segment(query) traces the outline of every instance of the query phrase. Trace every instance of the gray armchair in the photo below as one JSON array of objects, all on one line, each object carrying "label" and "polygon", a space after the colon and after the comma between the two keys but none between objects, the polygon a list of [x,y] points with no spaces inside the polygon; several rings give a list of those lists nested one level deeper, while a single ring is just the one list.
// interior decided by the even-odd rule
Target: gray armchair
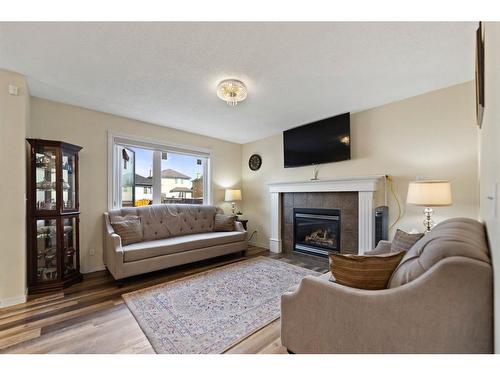
[{"label": "gray armchair", "polygon": [[[282,296],[281,336],[283,345],[290,351],[296,353],[491,353],[493,349],[493,322],[492,269],[483,225],[475,220],[459,218],[442,222],[410,249],[393,274],[387,290],[360,290],[340,285],[329,281],[330,273],[317,277],[305,277],[295,291]],[[372,253],[378,254],[390,251],[390,243],[382,242]]]}]

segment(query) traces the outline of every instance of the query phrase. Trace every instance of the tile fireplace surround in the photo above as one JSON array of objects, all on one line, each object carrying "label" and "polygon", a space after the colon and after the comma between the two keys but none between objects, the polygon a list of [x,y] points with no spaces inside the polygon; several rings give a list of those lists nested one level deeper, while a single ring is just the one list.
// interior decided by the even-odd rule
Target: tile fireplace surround
[{"label": "tile fireplace surround", "polygon": [[[356,252],[360,255],[374,247],[374,208],[383,203],[383,198],[385,178],[377,175],[373,176],[343,177],[330,180],[321,180],[297,182],[275,183],[269,184],[271,208],[271,222],[270,251],[278,253],[282,252],[284,248],[291,250],[289,233],[290,218],[282,215],[289,215],[290,208],[336,208],[345,209],[347,224],[342,231],[343,245],[346,249],[340,249],[346,252]],[[357,230],[353,226],[352,220],[357,220]],[[352,193],[350,194],[317,194],[319,193]],[[352,214],[352,210],[357,208],[357,216]],[[357,233],[357,241],[351,237]],[[282,238],[283,234],[287,235],[286,241]],[[350,248],[357,243],[357,249]],[[357,197],[357,202],[352,202]]]},{"label": "tile fireplace surround", "polygon": [[340,238],[340,249],[342,253],[358,254],[358,192],[299,192],[289,193],[280,193],[281,201],[282,223],[282,252],[292,252],[294,245],[294,209],[339,209],[341,213]]}]

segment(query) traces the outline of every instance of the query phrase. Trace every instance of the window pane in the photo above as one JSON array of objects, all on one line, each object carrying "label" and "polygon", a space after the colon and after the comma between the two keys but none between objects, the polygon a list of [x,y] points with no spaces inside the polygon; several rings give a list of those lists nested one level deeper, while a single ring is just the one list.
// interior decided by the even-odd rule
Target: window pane
[{"label": "window pane", "polygon": [[152,204],[153,198],[152,190],[153,182],[152,172],[153,164],[153,150],[136,147],[122,147],[122,151],[120,154],[120,167],[121,171],[122,207],[140,206]]},{"label": "window pane", "polygon": [[204,190],[203,172],[206,159],[194,156],[163,152],[161,163],[161,203],[203,204]]},{"label": "window pane", "polygon": [[135,181],[134,177],[135,171],[135,153],[132,149],[123,147],[120,146],[119,160],[121,176],[121,202],[123,207],[130,207],[134,205],[135,196],[134,193],[134,187]]}]

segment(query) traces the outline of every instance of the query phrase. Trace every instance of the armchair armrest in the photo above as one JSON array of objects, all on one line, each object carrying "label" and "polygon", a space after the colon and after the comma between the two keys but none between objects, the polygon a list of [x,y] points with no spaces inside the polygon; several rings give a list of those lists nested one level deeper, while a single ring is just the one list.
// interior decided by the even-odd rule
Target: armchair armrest
[{"label": "armchair armrest", "polygon": [[491,266],[484,262],[461,257],[450,257],[439,262],[423,275],[409,283],[393,289],[371,291],[351,288],[334,283],[323,277],[305,277],[294,292],[283,294],[281,302],[281,326],[282,344],[294,353],[483,353],[492,351],[492,273]]}]

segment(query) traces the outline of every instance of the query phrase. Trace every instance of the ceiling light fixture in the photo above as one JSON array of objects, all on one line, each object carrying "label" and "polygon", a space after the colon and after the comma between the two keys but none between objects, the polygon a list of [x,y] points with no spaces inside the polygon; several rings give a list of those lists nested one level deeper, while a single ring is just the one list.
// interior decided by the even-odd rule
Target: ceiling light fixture
[{"label": "ceiling light fixture", "polygon": [[227,79],[220,82],[217,87],[217,96],[231,106],[235,106],[241,101],[245,100],[247,96],[247,89],[244,83],[239,80],[233,79]]}]

